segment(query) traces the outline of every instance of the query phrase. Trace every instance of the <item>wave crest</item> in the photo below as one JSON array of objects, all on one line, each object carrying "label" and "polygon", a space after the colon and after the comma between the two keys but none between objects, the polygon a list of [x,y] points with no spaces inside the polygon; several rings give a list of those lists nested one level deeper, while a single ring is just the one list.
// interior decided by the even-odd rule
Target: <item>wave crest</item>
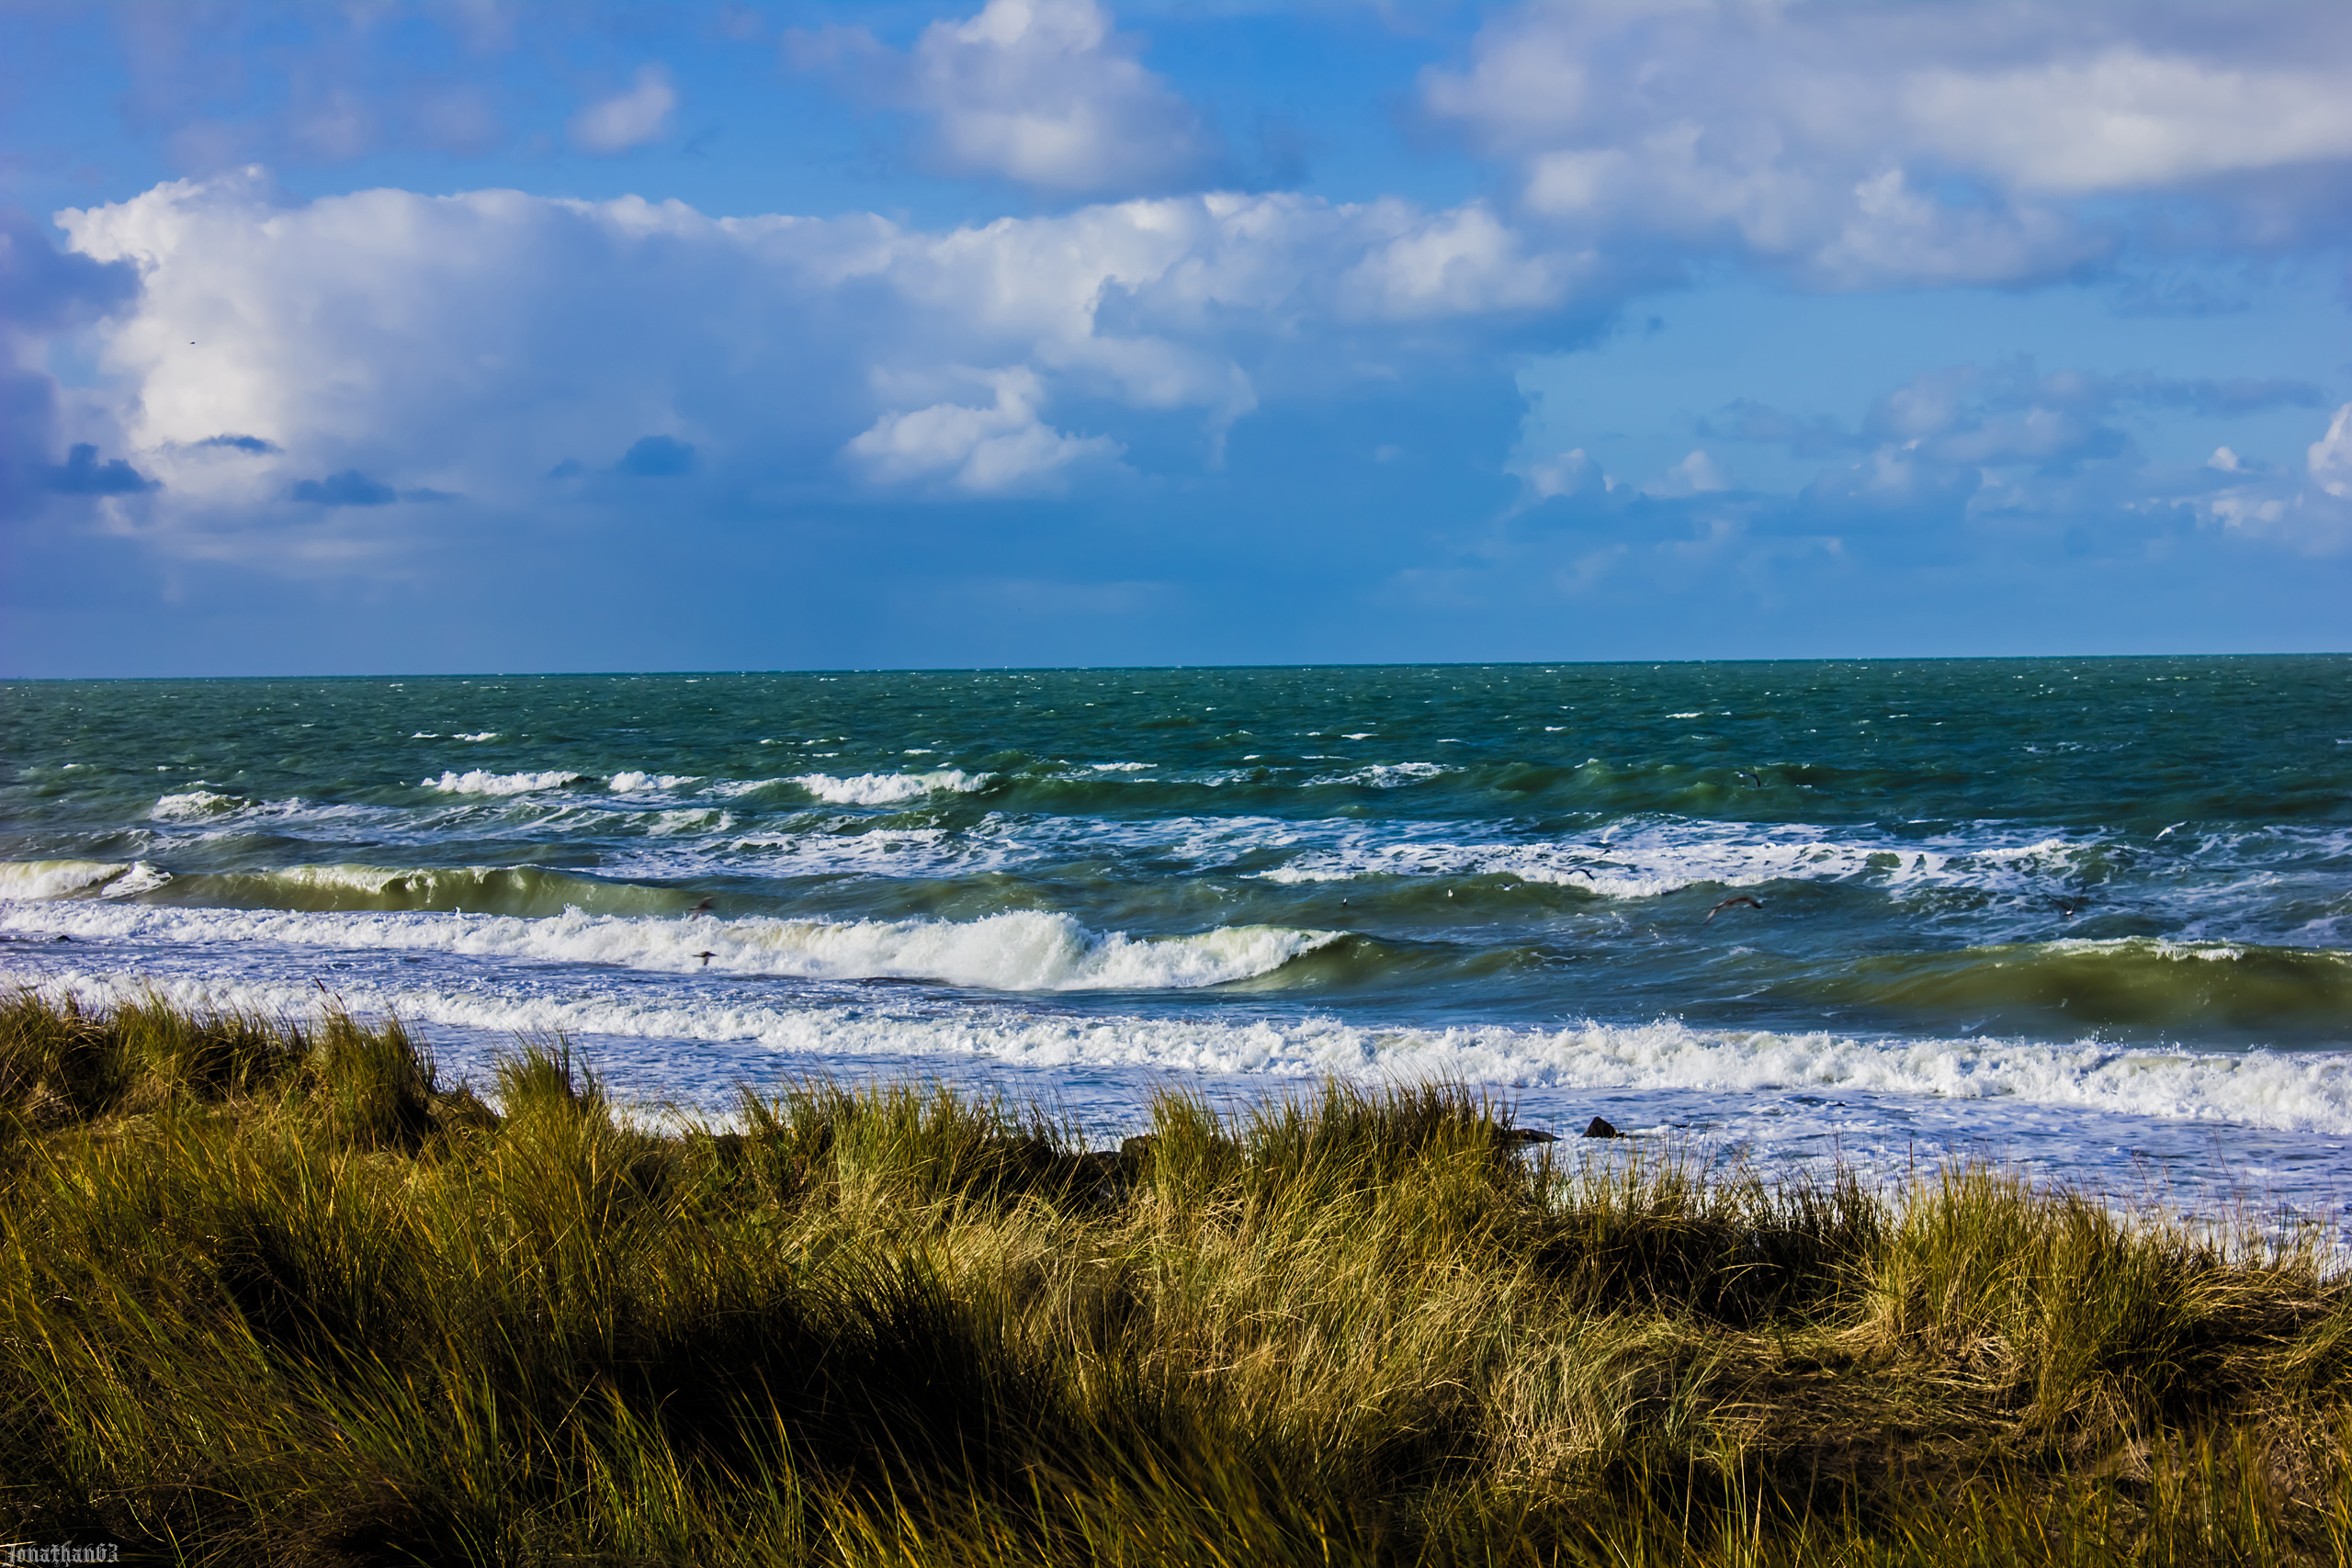
[{"label": "wave crest", "polygon": [[934,792],[970,793],[991,784],[994,776],[952,769],[916,773],[867,773],[846,778],[820,773],[803,774],[788,781],[829,804],[867,806],[893,804],[916,798]]},{"label": "wave crest", "polygon": [[[1020,910],[968,920],[679,919],[632,913],[592,913],[575,905],[549,916],[454,914],[416,906],[498,879],[516,884],[548,874],[526,870],[398,873],[356,866],[321,866],[272,874],[274,897],[289,900],[302,880],[340,908],[236,909],[152,905],[73,906],[74,918],[51,919],[47,928],[85,937],[194,942],[257,941],[305,946],[429,951],[666,971],[700,971],[707,951],[709,971],[808,979],[900,978],[1002,991],[1091,991],[1191,989],[1263,976],[1340,938],[1341,933],[1265,926],[1232,927],[1178,936],[1148,938],[1091,931],[1067,915]],[[686,896],[671,890],[614,887],[611,892],[682,908]],[[350,908],[360,898],[375,901],[375,910]]]},{"label": "wave crest", "polygon": [[560,771],[531,772],[500,774],[475,769],[462,773],[446,770],[439,778],[421,781],[422,786],[445,793],[498,796],[566,788],[587,781],[587,775]]}]

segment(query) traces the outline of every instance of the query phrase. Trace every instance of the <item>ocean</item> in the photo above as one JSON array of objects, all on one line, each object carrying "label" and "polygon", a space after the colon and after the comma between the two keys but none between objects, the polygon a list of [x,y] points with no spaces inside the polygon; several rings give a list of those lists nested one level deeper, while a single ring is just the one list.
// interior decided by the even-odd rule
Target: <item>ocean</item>
[{"label": "ocean", "polygon": [[2352,1225],[2352,657],[2190,658],[14,682],[0,685],[0,980],[104,1000],[138,995],[306,1013],[326,994],[416,1024],[449,1076],[474,1076],[517,1035],[564,1034],[624,1100],[710,1113],[798,1075],[923,1077],[1049,1102],[1104,1140],[1134,1128],[1151,1095],[1171,1089],[1236,1106],[1340,1078],[1460,1081],[1566,1135],[1601,1115],[1648,1148],[1773,1168],[1835,1158],[1894,1180],[1957,1154],[2006,1160],[2048,1180],[2211,1212],[2244,1204],[2290,1224]]}]

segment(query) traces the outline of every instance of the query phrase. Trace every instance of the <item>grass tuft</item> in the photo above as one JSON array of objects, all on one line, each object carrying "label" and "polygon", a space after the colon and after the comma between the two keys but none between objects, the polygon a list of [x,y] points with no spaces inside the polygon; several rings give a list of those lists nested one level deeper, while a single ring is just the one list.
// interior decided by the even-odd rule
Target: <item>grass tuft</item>
[{"label": "grass tuft", "polygon": [[0,1524],[14,1540],[116,1542],[193,1561],[897,1564],[1885,1564],[2342,1562],[2352,1540],[2352,1290],[2317,1246],[2266,1247],[1958,1165],[1890,1195],[1853,1180],[1714,1172],[1672,1149],[1530,1145],[1501,1106],[1457,1085],[1376,1091],[1341,1084],[1227,1117],[1181,1094],[1154,1102],[1149,1130],[1112,1153],[1039,1109],[923,1085],[801,1082],[773,1097],[744,1091],[729,1125],[654,1134],[621,1116],[562,1039],[517,1042],[483,1099],[442,1082],[424,1043],[397,1021],[185,1012],[151,999],[107,1010],[24,992],[0,1000]]}]

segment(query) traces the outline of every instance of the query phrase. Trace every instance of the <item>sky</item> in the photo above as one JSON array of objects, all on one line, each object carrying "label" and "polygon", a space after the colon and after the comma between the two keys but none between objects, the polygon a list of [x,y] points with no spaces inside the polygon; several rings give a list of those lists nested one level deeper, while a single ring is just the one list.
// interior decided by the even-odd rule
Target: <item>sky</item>
[{"label": "sky", "polygon": [[2337,0],[1577,0],[1574,3],[964,0],[957,4],[46,3],[0,0],[0,674],[14,677],[2326,651],[2352,649],[2352,7]]}]

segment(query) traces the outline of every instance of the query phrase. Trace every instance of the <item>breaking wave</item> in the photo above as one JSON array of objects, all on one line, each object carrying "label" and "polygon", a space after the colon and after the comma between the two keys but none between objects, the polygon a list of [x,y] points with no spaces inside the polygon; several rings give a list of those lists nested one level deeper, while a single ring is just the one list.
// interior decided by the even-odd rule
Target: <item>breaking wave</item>
[{"label": "breaking wave", "polygon": [[864,806],[887,805],[918,798],[934,792],[967,793],[979,789],[992,782],[991,776],[953,769],[917,773],[867,773],[846,778],[820,773],[801,775],[789,780],[809,794],[830,804]]},{"label": "breaking wave", "polygon": [[[713,972],[814,979],[902,978],[1004,991],[1186,990],[1259,976],[1339,939],[1340,933],[1264,926],[1221,928],[1188,935],[1151,938],[1091,931],[1065,915],[1019,910],[967,921],[677,919],[591,912],[576,906],[545,917],[443,912],[386,903],[374,910],[231,909],[171,906],[75,903],[30,906],[15,923],[80,938],[183,942],[262,942],[314,948],[410,950],[678,972]],[[382,874],[392,880],[370,886],[367,868],[312,868],[328,897],[400,898],[430,896],[429,873]],[[620,889],[678,907],[685,897],[667,890]],[[472,874],[514,878],[525,873]]]},{"label": "breaking wave", "polygon": [[[927,1016],[833,1005],[802,1005],[741,990],[696,993],[612,987],[559,995],[357,983],[345,976],[338,989],[356,1008],[395,1010],[413,1022],[480,1029],[709,1042],[745,1041],[824,1061],[856,1055],[986,1058],[1015,1066],[1063,1071],[1120,1067],[1290,1077],[1332,1075],[1359,1081],[1465,1081],[1529,1089],[1683,1091],[1741,1095],[1776,1090],[1878,1093],[1968,1102],[1980,1108],[1984,1136],[2000,1138],[2007,1108],[2052,1107],[2352,1135],[2352,1059],[2339,1053],[2209,1053],[2074,1043],[1926,1038],[1885,1039],[1835,1032],[1709,1030],[1669,1019],[1629,1026],[1586,1021],[1551,1029],[1501,1026],[1380,1029],[1325,1016],[1296,1019],[1042,1013],[1012,1006],[967,1007]],[[304,1012],[317,1004],[308,979],[254,983],[80,971],[50,974],[45,985],[107,1001],[154,992],[178,1002]]]},{"label": "breaking wave", "polygon": [[438,779],[424,779],[421,786],[452,794],[500,796],[565,788],[590,781],[590,775],[560,771],[529,772],[501,774],[475,769],[462,773],[446,770]]}]

